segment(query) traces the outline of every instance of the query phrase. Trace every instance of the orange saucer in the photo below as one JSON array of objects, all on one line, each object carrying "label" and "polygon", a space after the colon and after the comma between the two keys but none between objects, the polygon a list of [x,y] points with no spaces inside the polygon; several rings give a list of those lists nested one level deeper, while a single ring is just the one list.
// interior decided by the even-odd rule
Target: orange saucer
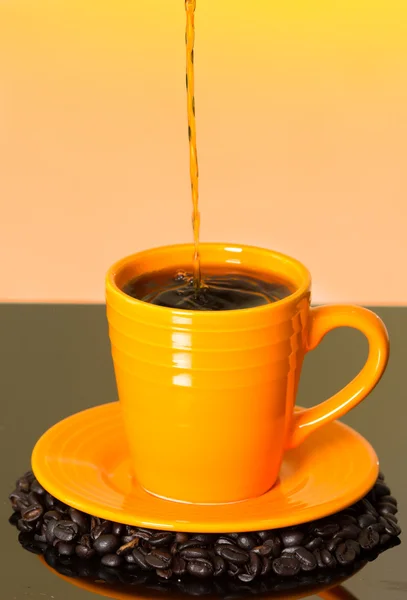
[{"label": "orange saucer", "polygon": [[370,444],[358,433],[341,423],[333,422],[315,432],[299,447],[286,453],[278,482],[269,492],[260,497],[233,504],[205,505],[178,503],[158,498],[149,494],[132,477],[120,405],[116,402],[80,412],[56,424],[43,435],[35,446],[32,457],[32,468],[39,482],[53,495],[68,505],[95,516],[117,522],[155,529],[215,533],[275,529],[314,520],[336,512],[352,504],[365,495],[374,484],[378,474],[378,459]]}]

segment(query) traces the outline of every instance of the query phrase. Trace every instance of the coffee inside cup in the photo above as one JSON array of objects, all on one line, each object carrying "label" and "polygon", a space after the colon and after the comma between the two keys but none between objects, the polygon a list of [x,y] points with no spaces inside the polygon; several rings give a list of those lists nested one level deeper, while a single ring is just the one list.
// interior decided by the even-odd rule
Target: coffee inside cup
[{"label": "coffee inside cup", "polygon": [[140,275],[129,280],[122,286],[122,291],[132,297],[155,305],[172,308],[202,311],[221,311],[251,308],[276,302],[292,294],[295,290],[293,284],[272,273],[233,269],[218,265],[202,265],[201,284],[198,289],[194,286],[193,271],[187,267],[176,269],[172,267]]}]

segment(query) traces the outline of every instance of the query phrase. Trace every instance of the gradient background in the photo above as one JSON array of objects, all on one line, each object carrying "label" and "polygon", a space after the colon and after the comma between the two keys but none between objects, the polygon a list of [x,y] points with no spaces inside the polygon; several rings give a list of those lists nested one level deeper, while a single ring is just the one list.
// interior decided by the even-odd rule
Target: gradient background
[{"label": "gradient background", "polygon": [[[277,249],[298,257],[311,269],[314,280],[314,301],[349,301],[373,305],[407,303],[406,258],[407,178],[407,0],[197,0],[196,95],[201,186],[202,240],[250,243]],[[104,273],[111,262],[124,255],[151,246],[191,240],[184,61],[184,0],[0,0],[0,246],[1,258],[0,299],[15,301],[103,301]]]}]

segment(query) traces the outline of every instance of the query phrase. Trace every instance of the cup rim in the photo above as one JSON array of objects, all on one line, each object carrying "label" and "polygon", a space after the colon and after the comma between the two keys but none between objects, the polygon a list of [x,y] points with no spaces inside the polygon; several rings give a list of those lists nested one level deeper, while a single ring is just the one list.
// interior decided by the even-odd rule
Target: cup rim
[{"label": "cup rim", "polygon": [[278,251],[253,245],[224,242],[200,242],[200,248],[210,247],[215,248],[239,248],[247,250],[264,252],[296,267],[302,273],[302,282],[291,295],[272,303],[254,307],[214,311],[196,311],[189,309],[172,308],[152,304],[128,295],[116,284],[116,277],[120,270],[137,258],[141,258],[157,251],[173,251],[190,248],[193,253],[194,243],[181,243],[152,247],[126,256],[113,263],[107,272],[105,280],[107,292],[115,294],[116,298],[125,301],[127,305],[141,308],[154,312],[158,315],[176,315],[180,317],[190,317],[202,319],[215,319],[224,317],[229,314],[254,314],[258,315],[266,311],[275,310],[293,303],[301,299],[311,288],[311,273],[299,260]]}]

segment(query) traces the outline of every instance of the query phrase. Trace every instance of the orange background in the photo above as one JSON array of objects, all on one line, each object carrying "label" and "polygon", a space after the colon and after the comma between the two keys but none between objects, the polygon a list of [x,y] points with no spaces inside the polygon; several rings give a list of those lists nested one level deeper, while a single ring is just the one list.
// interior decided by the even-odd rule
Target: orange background
[{"label": "orange background", "polygon": [[[315,301],[351,301],[368,304],[407,303],[406,259],[407,61],[407,1],[397,0],[197,0],[196,97],[201,184],[202,239],[249,243],[282,250],[302,260],[313,272]],[[184,0],[0,0],[0,173],[1,207],[0,240],[1,259],[0,299],[102,301],[105,270],[116,258],[149,246],[191,240],[191,202],[189,194],[184,61]]]}]

